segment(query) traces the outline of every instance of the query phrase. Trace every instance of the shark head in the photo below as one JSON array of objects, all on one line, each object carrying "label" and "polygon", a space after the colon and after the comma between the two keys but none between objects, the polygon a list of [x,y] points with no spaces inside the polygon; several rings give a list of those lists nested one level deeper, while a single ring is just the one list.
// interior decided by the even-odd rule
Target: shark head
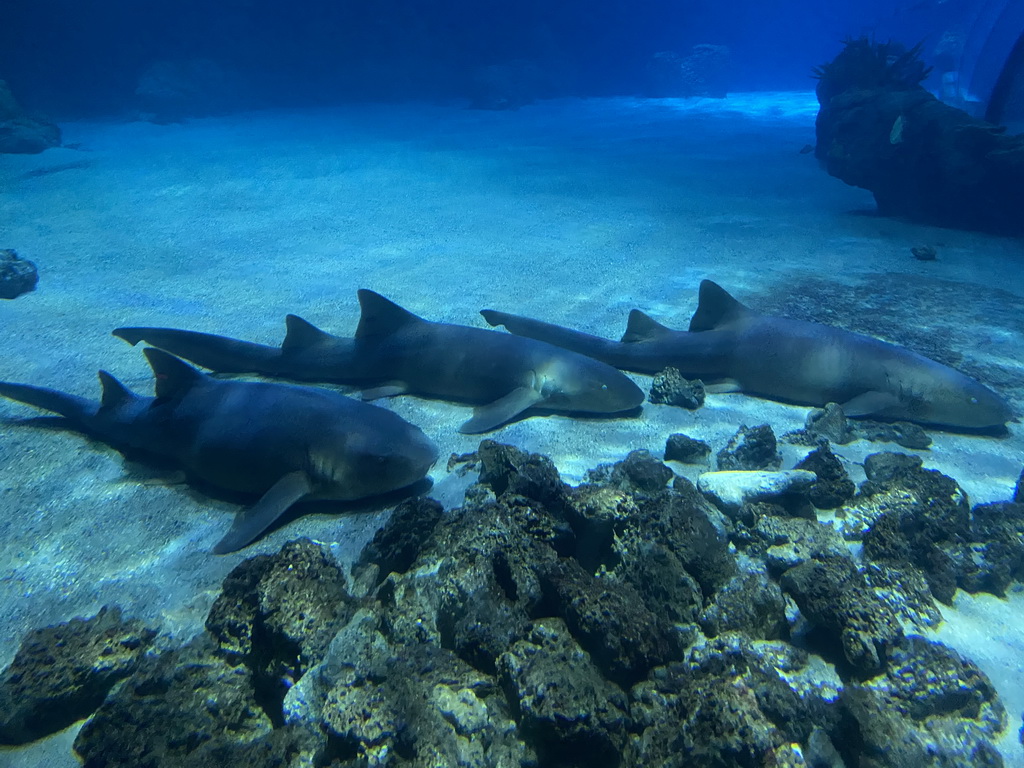
[{"label": "shark head", "polygon": [[385,415],[394,417],[394,424],[385,424],[383,429],[338,433],[321,443],[309,456],[311,472],[321,490],[318,496],[342,500],[363,498],[384,494],[413,485],[425,477],[437,460],[438,448],[421,430],[389,412],[380,409]]},{"label": "shark head", "polygon": [[1005,399],[976,380],[953,371],[956,379],[955,383],[935,389],[929,394],[926,407],[927,413],[923,420],[936,424],[973,429],[990,429],[1004,426],[1014,415],[1009,404]]},{"label": "shark head", "polygon": [[574,355],[552,360],[538,372],[538,383],[544,399],[542,406],[562,410],[589,413],[617,413],[631,410],[640,406],[644,400],[644,393],[629,377],[612,367],[589,358]]}]

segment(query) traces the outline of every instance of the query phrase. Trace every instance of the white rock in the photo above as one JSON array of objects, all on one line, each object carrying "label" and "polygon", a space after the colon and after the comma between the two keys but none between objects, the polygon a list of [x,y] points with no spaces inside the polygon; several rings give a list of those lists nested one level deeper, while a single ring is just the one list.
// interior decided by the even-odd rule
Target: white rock
[{"label": "white rock", "polygon": [[815,473],[805,470],[785,470],[781,471],[723,471],[707,472],[698,476],[697,488],[712,502],[726,509],[737,509],[747,502],[767,500],[785,493],[806,488],[817,480]]}]

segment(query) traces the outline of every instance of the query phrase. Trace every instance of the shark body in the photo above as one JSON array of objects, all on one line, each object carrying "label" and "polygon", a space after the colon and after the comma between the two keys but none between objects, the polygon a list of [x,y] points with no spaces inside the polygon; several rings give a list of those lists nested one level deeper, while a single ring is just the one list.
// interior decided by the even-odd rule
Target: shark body
[{"label": "shark body", "polygon": [[409,393],[480,404],[460,430],[465,433],[490,432],[534,406],[559,411],[610,414],[633,410],[642,403],[644,395],[638,386],[616,368],[551,344],[479,328],[431,322],[417,316],[372,291],[360,290],[361,318],[354,338],[334,337],[294,315],[288,315],[286,341],[278,348],[209,334],[166,328],[119,328],[113,334],[133,344],[143,341],[217,372],[258,374],[303,381],[332,382],[362,386],[365,399]]},{"label": "shark body", "polygon": [[673,366],[686,376],[721,382],[744,393],[781,401],[821,407],[830,402],[839,403],[848,416],[908,421],[966,429],[1001,428],[1013,415],[1004,398],[969,376],[900,346],[831,326],[761,315],[746,307],[709,279],[701,282],[698,307],[686,332],[667,328],[636,309],[632,312],[622,341],[608,340],[530,318],[489,310],[481,312],[490,325],[504,326],[509,332],[563,346],[625,370],[652,374]]},{"label": "shark body", "polygon": [[390,411],[328,391],[294,385],[219,380],[206,375],[166,352],[147,348],[146,355],[156,377],[155,398],[136,395],[108,373],[101,370],[102,400],[98,402],[50,389],[0,381],[0,396],[63,415],[79,430],[124,451],[130,449],[174,460],[194,477],[221,489],[259,495],[259,502],[238,514],[230,531],[213,549],[218,554],[234,551],[252,542],[295,502],[304,499],[354,500],[375,496],[412,485],[423,478],[437,459],[437,447],[417,428]]}]

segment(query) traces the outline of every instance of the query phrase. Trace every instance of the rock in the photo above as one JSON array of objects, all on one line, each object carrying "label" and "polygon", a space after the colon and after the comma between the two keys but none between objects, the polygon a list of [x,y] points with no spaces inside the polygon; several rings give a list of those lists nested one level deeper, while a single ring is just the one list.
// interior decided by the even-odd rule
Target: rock
[{"label": "rock", "polygon": [[753,639],[773,640],[782,637],[786,629],[785,599],[778,584],[767,576],[762,566],[761,570],[739,573],[715,594],[712,601],[700,617],[700,627],[708,637],[715,637],[730,632],[741,632],[746,637]]},{"label": "rock", "polygon": [[668,437],[664,455],[665,461],[676,461],[687,464],[702,464],[707,462],[711,452],[711,448],[706,442],[694,439],[680,433],[675,433]]},{"label": "rock", "polygon": [[911,252],[915,259],[923,261],[934,261],[937,257],[936,249],[930,245],[925,245],[921,246],[915,246],[911,248]]},{"label": "rock", "polygon": [[624,460],[610,465],[600,465],[587,473],[587,482],[609,486],[633,493],[646,494],[654,494],[664,490],[666,485],[675,476],[671,469],[653,456],[649,451],[640,449],[630,452]]},{"label": "rock", "polygon": [[1003,598],[1013,582],[1024,580],[1024,503],[998,502],[975,506],[971,513],[972,568],[961,580],[962,587],[969,592],[986,591]]},{"label": "rock", "polygon": [[843,706],[856,723],[856,739],[863,754],[875,756],[869,764],[881,768],[912,766],[973,766],[981,768],[1001,768],[1003,762],[994,742],[1006,727],[1006,714],[989,679],[973,664],[939,643],[912,635],[889,647],[885,672],[862,683],[849,683],[842,695]]},{"label": "rock", "polygon": [[675,766],[714,767],[836,765],[843,763],[778,762],[780,756],[803,744],[803,755],[828,753],[828,734],[836,731],[842,714],[839,698],[845,686],[832,666],[783,642],[752,641],[737,633],[728,633],[691,649],[686,661],[655,670],[649,679],[632,688],[630,711],[639,736],[631,741],[623,764],[634,766]]},{"label": "rock", "polygon": [[312,666],[318,664],[335,634],[348,620],[353,610],[352,600],[348,595],[344,574],[330,555],[307,538],[286,543],[276,555],[259,555],[242,562],[226,576],[221,594],[213,604],[205,625],[219,645],[219,652],[233,664],[243,664],[252,670],[255,685],[267,709],[279,706],[287,690]]},{"label": "rock", "polygon": [[0,154],[37,154],[49,148],[59,146],[61,142],[61,132],[57,125],[27,115],[16,102],[6,82],[0,79]]},{"label": "rock", "polygon": [[931,437],[918,425],[907,422],[882,422],[866,420],[851,422],[851,429],[857,438],[875,442],[890,442],[895,443],[905,448],[920,450],[928,449],[931,444]]},{"label": "rock", "polygon": [[136,768],[141,765],[165,768],[245,768],[260,765],[298,768],[297,756],[301,753],[314,754],[318,749],[310,732],[296,728],[273,729],[272,721],[257,702],[250,670],[243,665],[232,666],[216,654],[216,647],[209,636],[201,636],[185,647],[146,661],[129,679],[112,692],[79,732],[73,745],[85,768]]},{"label": "rock", "polygon": [[519,495],[538,501],[555,513],[559,513],[569,501],[570,489],[561,479],[557,469],[551,459],[544,455],[528,453],[512,446],[498,443],[492,440],[484,440],[480,443],[477,454],[481,465],[479,483],[490,488],[496,496],[508,495]]},{"label": "rock", "polygon": [[804,429],[784,435],[786,440],[793,443],[807,445],[817,445],[823,438],[835,444],[846,444],[858,439],[862,439],[874,442],[892,442],[906,448],[923,450],[929,448],[932,440],[919,425],[907,422],[883,422],[864,419],[848,419],[843,412],[841,406],[830,402],[822,409],[814,409],[808,415]]},{"label": "rock", "polygon": [[808,500],[818,509],[835,509],[853,497],[856,491],[856,486],[850,479],[842,464],[826,444],[813,451],[795,466],[797,470],[805,470],[813,472],[817,478],[807,491]]},{"label": "rock", "polygon": [[1014,503],[1024,503],[1024,470],[1022,470],[1015,487],[1013,499]]},{"label": "rock", "polygon": [[781,467],[782,458],[777,449],[777,441],[774,433],[770,426],[766,424],[751,428],[742,425],[739,430],[730,440],[726,447],[717,454],[718,470],[777,470]]},{"label": "rock", "polygon": [[659,373],[654,377],[648,399],[651,404],[664,404],[683,407],[692,410],[696,410],[703,406],[706,394],[703,382],[698,379],[690,381],[683,377],[678,369],[669,367]]},{"label": "rock", "polygon": [[574,560],[566,559],[550,563],[540,577],[549,611],[563,619],[578,644],[590,654],[594,664],[610,680],[624,686],[632,685],[645,677],[652,667],[667,663],[677,652],[667,626],[648,609],[640,595],[632,586],[620,580],[595,577],[587,573]]},{"label": "rock", "polygon": [[785,572],[782,577],[782,586],[795,600],[803,617],[819,632],[823,633],[860,675],[876,674],[883,670],[889,649],[903,638],[901,626],[894,612],[884,603],[875,598],[853,563],[847,557],[832,557],[808,561]]},{"label": "rock", "polygon": [[869,480],[878,483],[886,483],[894,481],[902,477],[913,474],[923,466],[923,460],[920,456],[895,453],[875,453],[866,457],[864,463],[865,474]]},{"label": "rock", "polygon": [[817,477],[813,472],[799,469],[780,471],[723,471],[702,473],[698,478],[697,487],[707,498],[724,510],[733,512],[737,511],[746,503],[773,499],[789,494],[806,491],[817,481]]},{"label": "rock", "polygon": [[361,554],[356,567],[377,566],[377,582],[382,581],[389,573],[405,573],[418,556],[443,515],[443,506],[433,499],[415,498],[403,501],[393,511],[386,524],[378,530]]},{"label": "rock", "polygon": [[605,766],[612,768],[619,765],[629,723],[627,698],[620,690],[602,678],[589,657],[576,643],[560,619],[541,619],[536,621],[527,637],[515,643],[498,660],[499,678],[509,700],[515,703],[519,725],[525,737],[535,745],[542,765]]},{"label": "rock", "polygon": [[844,542],[832,527],[813,520],[777,515],[764,515],[759,517],[750,532],[751,547],[746,551],[753,556],[761,556],[772,574],[780,574],[788,569],[812,559],[847,556],[848,552]]},{"label": "rock", "polygon": [[823,409],[814,409],[807,415],[805,430],[815,436],[825,437],[833,443],[844,445],[856,439],[852,431],[850,422],[839,405],[835,403],[827,403]]},{"label": "rock", "polygon": [[35,630],[24,638],[13,660],[0,678],[0,744],[15,745],[28,743],[61,730],[95,711],[115,684],[132,673],[142,661],[157,632],[133,620],[123,621],[119,607],[105,607],[91,619],[77,618],[62,624]]},{"label": "rock", "polygon": [[0,249],[0,299],[14,299],[23,294],[34,290],[38,282],[38,272],[35,264],[18,256],[14,249]]}]

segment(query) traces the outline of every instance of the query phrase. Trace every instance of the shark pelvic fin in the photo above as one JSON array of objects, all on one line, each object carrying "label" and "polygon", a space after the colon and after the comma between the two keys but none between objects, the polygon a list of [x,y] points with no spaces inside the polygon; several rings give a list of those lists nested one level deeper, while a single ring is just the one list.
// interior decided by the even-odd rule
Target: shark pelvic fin
[{"label": "shark pelvic fin", "polygon": [[356,331],[355,338],[382,337],[388,336],[406,325],[426,321],[396,304],[383,296],[367,289],[362,289],[357,292],[361,310],[360,320]]},{"label": "shark pelvic fin", "polygon": [[897,397],[893,394],[877,391],[869,391],[854,397],[840,406],[844,414],[849,417],[859,417],[877,415],[899,404]]},{"label": "shark pelvic fin", "polygon": [[689,331],[693,332],[713,330],[730,323],[752,313],[750,309],[734,298],[719,285],[709,280],[703,280],[700,285],[698,307],[691,319]]},{"label": "shark pelvic fin", "polygon": [[523,386],[512,391],[493,402],[474,409],[474,416],[460,427],[459,431],[464,434],[477,434],[490,431],[507,422],[529,408],[543,401],[543,395],[535,388]]},{"label": "shark pelvic fin", "polygon": [[639,310],[634,309],[630,313],[626,330],[621,339],[621,343],[631,343],[649,341],[671,334],[671,330]]},{"label": "shark pelvic fin", "polygon": [[297,315],[289,314],[286,318],[286,336],[282,344],[282,351],[292,351],[310,348],[333,338],[332,336]]},{"label": "shark pelvic fin", "polygon": [[153,371],[155,379],[155,393],[157,398],[179,399],[204,378],[203,374],[176,356],[153,347],[144,349],[144,354]]},{"label": "shark pelvic fin", "polygon": [[248,545],[268,528],[292,505],[311,492],[312,484],[307,474],[303,471],[294,471],[283,476],[270,488],[256,504],[238,513],[229,531],[215,546],[213,550],[214,554],[224,554],[236,551]]}]

